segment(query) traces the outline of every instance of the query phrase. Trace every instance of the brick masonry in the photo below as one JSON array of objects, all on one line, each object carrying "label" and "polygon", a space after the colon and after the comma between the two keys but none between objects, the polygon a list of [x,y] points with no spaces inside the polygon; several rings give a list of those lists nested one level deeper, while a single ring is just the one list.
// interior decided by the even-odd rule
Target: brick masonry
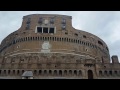
[{"label": "brick masonry", "polygon": [[[23,17],[23,21],[21,26],[19,29],[12,33],[7,36],[2,42],[0,46],[0,78],[2,79],[11,78],[18,79],[22,78],[22,74],[26,71],[32,71],[33,73],[33,78],[36,79],[42,79],[46,78],[51,79],[61,78],[70,79],[74,78],[75,79],[86,79],[90,78],[97,79],[109,79],[120,78],[120,65],[117,56],[112,56],[112,63],[110,62],[110,58],[109,51],[108,47],[104,41],[98,37],[90,33],[80,30],[75,29],[72,25],[72,17],[70,16],[65,15],[47,14],[32,14]],[[54,32],[50,34],[50,28],[54,28]],[[37,27],[40,27],[42,31],[40,33]]]}]

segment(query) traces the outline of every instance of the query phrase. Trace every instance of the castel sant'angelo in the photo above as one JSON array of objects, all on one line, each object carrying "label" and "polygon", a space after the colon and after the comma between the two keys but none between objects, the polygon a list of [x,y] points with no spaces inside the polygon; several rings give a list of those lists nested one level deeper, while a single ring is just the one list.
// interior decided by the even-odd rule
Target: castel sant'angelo
[{"label": "castel sant'angelo", "polygon": [[110,57],[108,47],[105,42],[98,37],[90,33],[80,30],[75,29],[72,25],[72,17],[70,16],[65,15],[47,14],[32,14],[30,15],[25,16],[24,15],[22,24],[20,28],[14,32],[10,34],[1,42],[0,47],[0,79],[120,79],[120,66],[118,58],[116,55]]}]

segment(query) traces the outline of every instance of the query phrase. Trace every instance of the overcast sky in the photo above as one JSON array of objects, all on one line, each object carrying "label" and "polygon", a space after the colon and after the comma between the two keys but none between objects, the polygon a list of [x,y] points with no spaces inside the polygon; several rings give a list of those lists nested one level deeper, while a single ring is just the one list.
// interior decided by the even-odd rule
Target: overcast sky
[{"label": "overcast sky", "polygon": [[14,31],[18,30],[20,27],[22,23],[22,20],[23,16],[30,14],[59,14],[72,16],[72,24],[74,28],[89,32],[95,35],[96,35],[106,42],[106,43],[108,46],[110,52],[110,56],[114,55],[118,55],[119,61],[120,61],[120,29],[120,11],[0,11],[0,43],[6,36]]}]

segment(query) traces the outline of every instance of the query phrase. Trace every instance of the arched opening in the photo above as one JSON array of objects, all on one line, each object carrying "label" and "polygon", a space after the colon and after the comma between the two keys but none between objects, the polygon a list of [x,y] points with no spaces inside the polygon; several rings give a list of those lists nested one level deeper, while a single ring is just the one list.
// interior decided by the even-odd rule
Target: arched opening
[{"label": "arched opening", "polygon": [[48,40],[49,42],[49,38],[48,36]]},{"label": "arched opening", "polygon": [[24,70],[22,70],[22,75],[24,72]]},{"label": "arched opening", "polygon": [[117,71],[114,71],[115,75],[117,75]]},{"label": "arched opening", "polygon": [[73,41],[75,44],[75,39]]},{"label": "arched opening", "polygon": [[1,71],[0,69],[0,73],[1,75]]},{"label": "arched opening", "polygon": [[89,47],[89,42],[88,45]]},{"label": "arched opening", "polygon": [[45,37],[45,41],[47,41],[47,37]]},{"label": "arched opening", "polygon": [[107,76],[107,71],[104,71],[104,75]]},{"label": "arched opening", "polygon": [[59,70],[59,75],[62,76],[62,70]]},{"label": "arched opening", "polygon": [[10,70],[8,70],[8,74],[10,74]]},{"label": "arched opening", "polygon": [[67,75],[67,70],[64,70],[64,75]]},{"label": "arched opening", "polygon": [[77,72],[78,71],[74,70],[74,75],[77,76]]},{"label": "arched opening", "polygon": [[26,36],[26,40],[27,42],[27,38]]},{"label": "arched opening", "polygon": [[19,70],[17,70],[17,74],[19,74]]},{"label": "arched opening", "polygon": [[47,75],[47,70],[44,70],[44,75]]},{"label": "arched opening", "polygon": [[57,70],[54,70],[54,75],[57,75]]},{"label": "arched opening", "polygon": [[37,37],[35,37],[35,40],[37,40]]},{"label": "arched opening", "polygon": [[76,40],[76,43],[78,43],[78,40]]},{"label": "arched opening", "polygon": [[4,70],[4,75],[6,75],[6,70]]},{"label": "arched opening", "polygon": [[81,76],[82,76],[82,71],[80,69],[78,75]]},{"label": "arched opening", "polygon": [[88,42],[86,42],[86,46],[88,46]]},{"label": "arched opening", "polygon": [[35,69],[34,72],[35,76],[37,73],[37,71]]},{"label": "arched opening", "polygon": [[52,70],[49,70],[49,74],[52,75]]},{"label": "arched opening", "polygon": [[93,79],[93,74],[92,70],[88,70],[88,79]]},{"label": "arched opening", "polygon": [[15,74],[15,70],[13,70],[13,76]]},{"label": "arched opening", "polygon": [[40,69],[39,72],[40,76],[42,72]]},{"label": "arched opening", "polygon": [[45,40],[44,37],[43,38],[42,36],[43,40]]},{"label": "arched opening", "polygon": [[67,43],[68,42],[68,38],[66,38]]},{"label": "arched opening", "polygon": [[69,38],[69,43],[71,41]]},{"label": "arched opening", "polygon": [[28,37],[28,42],[30,39],[30,37]]},{"label": "arched opening", "polygon": [[83,45],[83,41],[81,41],[82,46]]},{"label": "arched opening", "polygon": [[85,42],[83,42],[83,45],[85,45]]},{"label": "arched opening", "polygon": [[62,40],[63,42],[63,37]]},{"label": "arched opening", "polygon": [[102,71],[99,71],[99,76],[102,76]]},{"label": "arched opening", "polygon": [[110,76],[112,76],[112,71],[109,71]]},{"label": "arched opening", "polygon": [[69,70],[69,75],[72,75],[72,70]]},{"label": "arched opening", "polygon": [[81,44],[81,41],[79,41],[79,44]]},{"label": "arched opening", "polygon": [[59,40],[61,41],[61,37]]}]

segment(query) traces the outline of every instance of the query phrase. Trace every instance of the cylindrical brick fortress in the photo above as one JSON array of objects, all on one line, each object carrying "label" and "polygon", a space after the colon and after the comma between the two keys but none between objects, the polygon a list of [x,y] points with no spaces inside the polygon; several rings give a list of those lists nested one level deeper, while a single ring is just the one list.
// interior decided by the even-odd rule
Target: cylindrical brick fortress
[{"label": "cylindrical brick fortress", "polygon": [[[72,17],[70,16],[65,15],[47,14],[32,14],[23,17],[23,21],[21,27],[17,30],[9,35],[1,42],[0,49],[0,54],[2,58],[0,63],[5,62],[4,66],[3,68],[1,64],[1,69],[10,70],[8,69],[15,70],[14,72],[16,73],[16,78],[20,78],[24,71],[30,70],[33,72],[34,78],[50,78],[60,77],[59,74],[61,74],[61,77],[78,78],[85,78],[87,77],[85,73],[84,63],[88,61],[91,61],[95,63],[110,63],[110,59],[109,50],[106,44],[103,40],[96,36],[90,33],[80,30],[75,29],[72,25]],[[19,74],[21,71],[21,75],[17,75],[17,70],[19,70]],[[81,77],[79,77],[79,72],[83,72]],[[96,72],[93,67],[93,74]],[[55,72],[58,76],[53,75]],[[76,72],[76,76],[72,75]],[[98,77],[96,76],[98,75],[94,75],[94,78]],[[39,76],[40,71],[42,74],[40,75]],[[69,75],[70,73],[71,71],[71,76]],[[46,73],[47,77],[44,74]],[[51,73],[51,75],[48,74]]]}]

